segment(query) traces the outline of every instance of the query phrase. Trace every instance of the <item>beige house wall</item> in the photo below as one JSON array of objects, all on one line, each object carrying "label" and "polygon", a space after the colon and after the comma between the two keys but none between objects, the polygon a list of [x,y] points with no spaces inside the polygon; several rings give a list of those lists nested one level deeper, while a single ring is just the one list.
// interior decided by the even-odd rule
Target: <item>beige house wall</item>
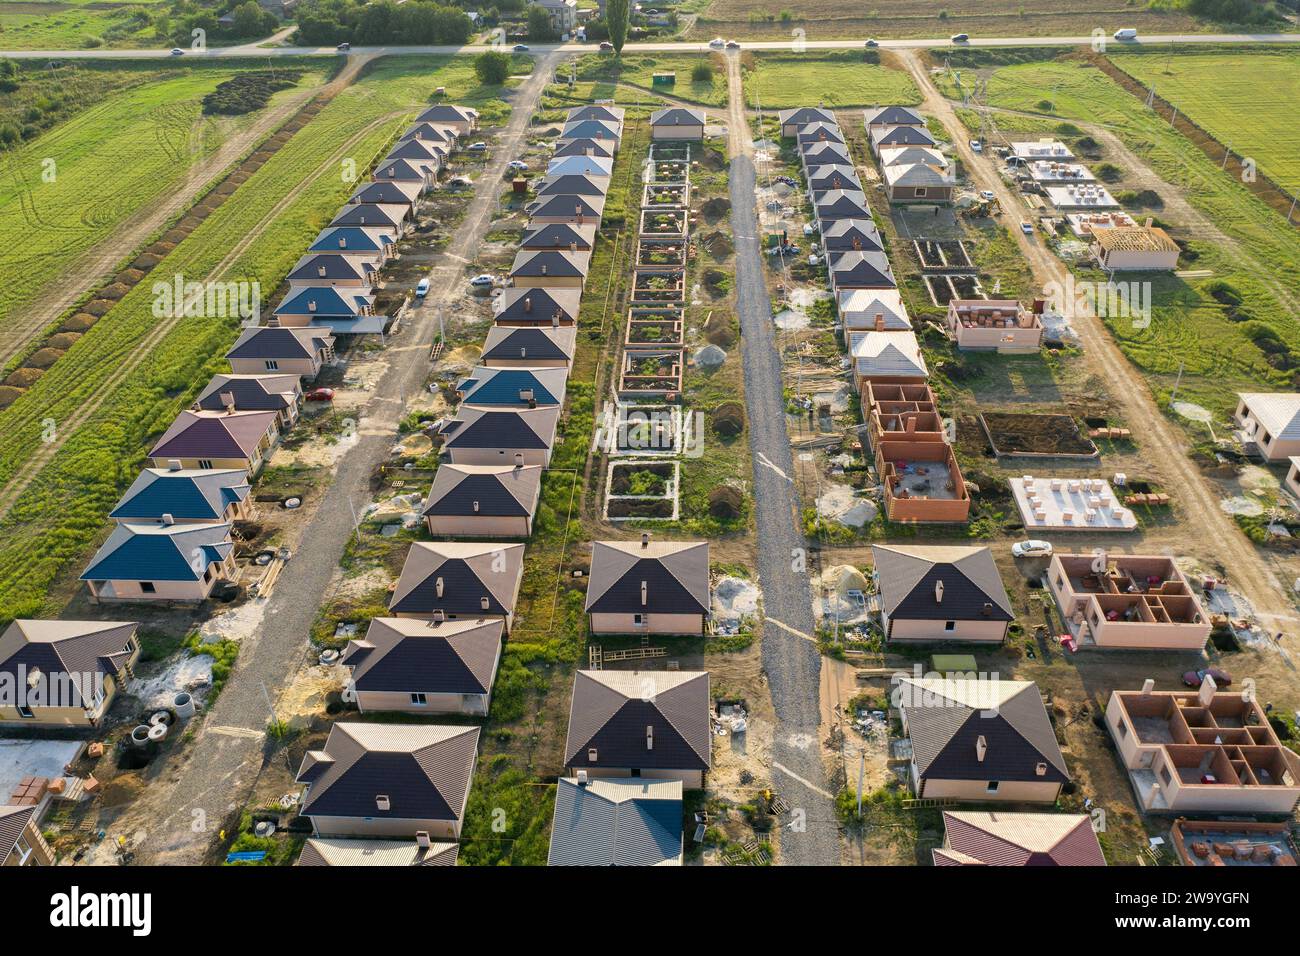
[{"label": "beige house wall", "polygon": [[635,615],[631,613],[591,613],[590,618],[590,629],[595,634],[652,634],[701,635],[704,629],[703,616],[699,614],[653,613],[645,616],[643,625],[635,623]]},{"label": "beige house wall", "polygon": [[221,578],[233,578],[236,572],[236,565],[232,554],[226,561],[209,565],[208,581],[154,581],[155,592],[147,593],[141,589],[141,580],[86,581],[94,603],[120,601],[140,602],[169,601],[185,603],[199,603],[207,599],[216,583]]},{"label": "beige house wall", "polygon": [[[684,789],[702,789],[704,784],[704,772],[699,770],[669,769],[649,769],[639,768],[639,776],[643,779],[681,781]],[[570,776],[575,776],[577,770],[585,770],[591,778],[632,778],[632,771],[638,768],[618,767],[569,767]]]},{"label": "beige house wall", "polygon": [[988,781],[980,781],[937,779],[922,779],[920,792],[916,796],[931,799],[951,798],[959,800],[979,802],[1020,802],[1053,803],[1059,795],[1061,784],[1047,781],[1037,782],[1016,781],[1000,782],[996,793],[988,792]]},{"label": "beige house wall", "polygon": [[671,126],[652,127],[652,139],[670,141],[702,141],[704,137],[704,125],[678,125]]},{"label": "beige house wall", "polygon": [[489,708],[489,695],[426,694],[427,703],[423,706],[415,705],[410,702],[410,694],[399,692],[376,692],[358,691],[356,695],[359,712],[398,712],[412,714],[461,714],[475,716],[486,716]]},{"label": "beige house wall", "polygon": [[[60,728],[67,727],[95,727],[111,706],[118,689],[118,683],[112,675],[105,675],[103,679],[103,698],[98,706],[90,711],[77,707],[31,707],[32,717],[28,718],[21,716],[16,707],[0,706],[0,724],[16,726]],[[139,649],[126,664],[128,672],[133,668],[139,657]]]},{"label": "beige house wall", "polygon": [[1175,250],[1165,251],[1113,250],[1108,252],[1094,241],[1092,248],[1093,255],[1102,267],[1114,271],[1174,271],[1177,267],[1179,252]]},{"label": "beige house wall", "polygon": [[427,515],[426,522],[430,532],[433,536],[488,538],[517,538],[528,537],[531,533],[531,516],[457,516]]},{"label": "beige house wall", "polygon": [[886,623],[887,639],[892,643],[931,643],[950,642],[1001,643],[1005,639],[1008,626],[1007,622],[992,620],[958,620],[953,622],[954,630],[945,630],[946,621],[942,620],[891,619]]},{"label": "beige house wall", "polygon": [[516,465],[515,455],[520,453],[523,457],[522,464],[548,466],[550,461],[551,449],[506,449],[484,448],[447,448],[448,460],[455,464],[489,466]]},{"label": "beige house wall", "polygon": [[1017,328],[972,328],[956,323],[955,336],[958,347],[967,350],[982,350],[995,351],[1001,354],[1029,353],[1038,352],[1044,332],[1041,327],[1029,329]]},{"label": "beige house wall", "polygon": [[269,372],[292,374],[309,379],[314,379],[319,372],[321,365],[320,359],[282,359],[274,360],[274,367],[269,367],[265,359],[238,358],[229,360],[233,374],[265,374]]},{"label": "beige house wall", "polygon": [[427,831],[432,839],[455,840],[459,838],[461,826],[460,821],[449,821],[406,819],[390,819],[317,816],[311,816],[315,837],[395,838],[414,839],[416,832]]},{"label": "beige house wall", "polygon": [[514,280],[516,284],[521,286],[525,284],[531,288],[561,288],[582,289],[586,278],[582,276],[551,276],[538,276],[518,277]]},{"label": "beige house wall", "polygon": [[[1251,411],[1245,407],[1244,403],[1239,402],[1238,409],[1235,418],[1238,424],[1256,443],[1267,460],[1274,461],[1281,461],[1300,454],[1300,440],[1282,440],[1268,432]],[[1263,440],[1267,435],[1267,441]]]}]

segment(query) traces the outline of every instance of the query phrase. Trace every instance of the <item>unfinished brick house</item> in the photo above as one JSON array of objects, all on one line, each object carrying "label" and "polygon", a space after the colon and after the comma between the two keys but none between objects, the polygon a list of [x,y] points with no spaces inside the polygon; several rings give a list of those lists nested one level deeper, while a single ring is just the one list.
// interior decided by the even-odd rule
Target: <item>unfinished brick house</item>
[{"label": "unfinished brick house", "polygon": [[932,391],[928,385],[889,383],[868,380],[862,384],[861,391],[876,468],[882,485],[886,514],[891,521],[925,523],[961,523],[967,520],[971,503],[969,493],[952,449]]},{"label": "unfinished brick house", "polygon": [[1159,556],[1062,553],[1053,556],[1048,573],[1047,585],[1079,647],[1146,649],[1202,650],[1212,626],[1188,580],[1171,558]]},{"label": "unfinished brick house", "polygon": [[979,300],[953,299],[948,303],[947,326],[959,349],[966,350],[995,351],[1001,354],[1030,353],[1038,351],[1044,332],[1039,316],[1026,309],[1016,300]]},{"label": "unfinished brick house", "polygon": [[1291,814],[1300,798],[1300,758],[1280,743],[1259,703],[1242,693],[1219,692],[1209,676],[1197,691],[1155,691],[1149,679],[1141,691],[1112,692],[1104,717],[1143,811],[1152,813],[1264,813]]}]

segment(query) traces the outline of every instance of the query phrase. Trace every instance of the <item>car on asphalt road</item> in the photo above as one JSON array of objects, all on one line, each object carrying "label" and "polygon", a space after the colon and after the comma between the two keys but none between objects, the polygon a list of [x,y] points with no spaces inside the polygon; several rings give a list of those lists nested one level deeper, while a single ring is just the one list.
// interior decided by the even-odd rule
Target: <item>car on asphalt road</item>
[{"label": "car on asphalt road", "polygon": [[726,49],[733,50],[737,50],[741,49],[741,45],[738,41],[732,40],[728,40],[725,45]]},{"label": "car on asphalt road", "polygon": [[513,172],[520,172],[528,170],[528,165],[525,161],[519,160],[513,160],[507,164],[507,170]]},{"label": "car on asphalt road", "polygon": [[1036,557],[1051,557],[1053,553],[1053,548],[1050,542],[1031,539],[1014,543],[1011,550],[1013,556],[1017,558]]},{"label": "car on asphalt road", "polygon": [[1216,685],[1222,687],[1231,685],[1233,679],[1229,673],[1218,668],[1211,667],[1203,669],[1188,671],[1182,675],[1183,682],[1186,686],[1195,688],[1200,687],[1206,676],[1212,677]]},{"label": "car on asphalt road", "polygon": [[305,401],[316,402],[331,402],[334,398],[336,394],[334,388],[323,387],[310,389],[305,396]]},{"label": "car on asphalt road", "polygon": [[726,42],[722,37],[716,37],[707,43],[709,47],[715,49],[724,49]]},{"label": "car on asphalt road", "polygon": [[184,54],[184,50],[180,48],[172,48],[170,52],[170,56],[179,56]]},{"label": "car on asphalt road", "polygon": [[599,46],[599,50],[602,52],[610,52],[614,50],[612,43],[606,41],[602,41]]},{"label": "car on asphalt road", "polygon": [[521,44],[516,44],[513,48],[513,52],[529,52],[530,49],[528,45],[520,43]]},{"label": "car on asphalt road", "polygon": [[865,48],[875,48],[879,46],[878,40],[871,38],[865,42]]},{"label": "car on asphalt road", "polygon": [[1032,236],[1034,232],[1034,227],[1032,221],[1022,221],[1020,224],[1020,229],[1024,234]]},{"label": "car on asphalt road", "polygon": [[469,284],[473,287],[478,288],[488,288],[495,284],[495,278],[489,274],[479,274],[469,280]]},{"label": "car on asphalt road", "polygon": [[1120,41],[1132,41],[1137,39],[1138,33],[1137,29],[1133,28],[1123,28],[1116,31],[1113,35],[1114,39]]},{"label": "car on asphalt road", "polygon": [[995,193],[991,190],[980,190],[979,194],[980,198],[986,201],[992,201],[996,198]]},{"label": "car on asphalt road", "polygon": [[486,152],[488,147],[486,142],[479,141],[471,144],[466,147],[466,152]]},{"label": "car on asphalt road", "polygon": [[350,52],[350,42],[346,42],[339,43],[335,49],[339,52]]},{"label": "car on asphalt road", "polygon": [[415,293],[418,298],[422,298],[426,296],[430,287],[430,279],[427,277],[423,277],[417,284]]},{"label": "car on asphalt road", "polygon": [[959,33],[951,36],[951,43],[965,43],[969,41],[969,35],[965,33]]},{"label": "car on asphalt road", "polygon": [[472,186],[472,181],[468,177],[458,176],[450,179],[447,184],[449,188],[454,190],[466,188]]},{"label": "car on asphalt road", "polygon": [[969,144],[972,150],[977,153],[982,153],[983,146],[980,140],[976,139],[972,139]]}]

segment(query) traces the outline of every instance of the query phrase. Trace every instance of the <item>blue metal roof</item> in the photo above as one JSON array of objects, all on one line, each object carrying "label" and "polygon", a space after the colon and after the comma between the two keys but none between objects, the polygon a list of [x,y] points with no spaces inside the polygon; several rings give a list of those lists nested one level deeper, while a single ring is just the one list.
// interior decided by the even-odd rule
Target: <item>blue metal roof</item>
[{"label": "blue metal roof", "polygon": [[209,564],[223,560],[234,548],[229,539],[230,524],[213,525],[176,525],[165,528],[161,526],[118,525],[81,576],[82,580],[194,581],[200,579]]},{"label": "blue metal roof", "polygon": [[230,504],[244,500],[250,491],[244,472],[235,470],[213,473],[194,472],[170,473],[146,470],[138,478],[110,514],[113,519],[136,519],[155,520],[166,514],[172,514],[178,521],[220,519]]},{"label": "blue metal roof", "polygon": [[560,405],[560,399],[543,386],[531,371],[520,369],[502,369],[493,374],[488,369],[479,369],[480,378],[470,378],[460,384],[458,391],[462,393],[464,401],[478,405],[526,406],[530,404],[520,398],[520,390],[531,389],[537,405]]},{"label": "blue metal roof", "polygon": [[[274,315],[309,315],[315,317],[335,317],[350,318],[358,315],[367,301],[365,297],[347,291],[341,292],[333,287],[321,286],[314,286],[300,290],[289,297],[274,310]],[[308,309],[311,302],[315,303],[315,309]]]}]

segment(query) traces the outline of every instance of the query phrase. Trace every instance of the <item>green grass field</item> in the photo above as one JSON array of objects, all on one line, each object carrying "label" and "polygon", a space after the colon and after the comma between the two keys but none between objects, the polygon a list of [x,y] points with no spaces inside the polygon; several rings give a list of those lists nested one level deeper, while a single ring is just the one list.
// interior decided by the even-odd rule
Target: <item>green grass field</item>
[{"label": "green grass field", "polygon": [[1258,169],[1292,192],[1300,195],[1300,118],[1296,117],[1300,99],[1300,50],[1288,49],[1265,52],[1207,54],[1180,52],[1175,56],[1139,55],[1113,55],[1109,57],[1118,67],[1150,87],[1220,141],[1256,161]]},{"label": "green grass field", "polygon": [[753,57],[754,68],[743,75],[747,106],[777,109],[819,104],[831,107],[849,107],[891,104],[908,105],[919,103],[921,98],[912,80],[905,72],[875,63],[865,62],[862,51],[845,51],[825,53],[759,53]]},{"label": "green grass field", "polygon": [[[1225,416],[1234,403],[1233,393],[1239,389],[1293,390],[1297,365],[1288,353],[1300,356],[1300,328],[1291,319],[1300,300],[1300,234],[1191,143],[1095,67],[1078,60],[1049,60],[1002,67],[988,77],[988,102],[992,106],[1042,115],[1026,123],[1011,117],[1013,127],[1068,122],[1103,124],[1233,241],[1227,244],[1191,238],[1192,257],[1183,257],[1182,268],[1212,272],[1208,278],[1154,277],[1154,308],[1150,327],[1136,326],[1126,318],[1106,322],[1126,355],[1144,372],[1157,396],[1167,395],[1183,365],[1180,399],[1201,403]],[[1227,283],[1241,304],[1228,306],[1213,294],[1219,282]],[[1275,338],[1285,344],[1285,353],[1255,344]],[[1133,210],[1135,216],[1161,213],[1155,210]],[[944,90],[953,96],[956,88],[946,80]]]},{"label": "green grass field", "polygon": [[146,46],[155,41],[153,28],[131,29],[131,10],[125,6],[107,9],[92,8],[79,3],[74,9],[52,4],[50,13],[0,11],[0,48],[14,50],[79,49],[103,46],[124,47]]},{"label": "green grass field", "polygon": [[[578,59],[577,76],[578,81],[593,81],[608,84],[624,84],[661,93],[666,96],[707,106],[726,106],[728,95],[725,66],[711,57],[691,54],[662,54],[648,55],[630,52],[627,56],[620,58],[595,53]],[[692,69],[704,59],[713,64],[713,76],[710,82],[693,82],[691,78]],[[653,74],[674,72],[676,81],[672,86],[653,87]]]},{"label": "green grass field", "polygon": [[[273,291],[316,233],[356,186],[342,175],[347,158],[363,173],[438,86],[446,86],[449,99],[478,107],[486,123],[498,122],[508,112],[497,87],[478,86],[469,57],[387,58],[328,105],[157,266],[157,275],[202,280],[253,230],[257,235],[223,274],[227,280],[258,280],[265,295]],[[49,611],[49,590],[60,574],[76,570],[75,564],[104,533],[107,511],[138,470],[151,441],[216,371],[227,368],[223,354],[237,335],[238,318],[183,320],[111,393],[96,413],[70,438],[0,524],[0,620]],[[139,345],[158,320],[153,317],[150,283],[141,283],[0,417],[0,476],[8,477],[39,445],[43,420],[65,421]],[[276,205],[294,190],[301,191],[278,213]]]},{"label": "green grass field", "polygon": [[[17,149],[0,154],[0,271],[7,279],[0,287],[0,322],[28,304],[83,252],[111,236],[121,223],[184,184],[192,166],[219,148],[229,137],[257,120],[258,112],[237,118],[202,116],[201,97],[239,71],[229,69],[181,70],[113,95]],[[316,66],[304,75],[299,87],[320,85],[325,71]],[[277,97],[294,95],[294,91],[283,91]]]}]

